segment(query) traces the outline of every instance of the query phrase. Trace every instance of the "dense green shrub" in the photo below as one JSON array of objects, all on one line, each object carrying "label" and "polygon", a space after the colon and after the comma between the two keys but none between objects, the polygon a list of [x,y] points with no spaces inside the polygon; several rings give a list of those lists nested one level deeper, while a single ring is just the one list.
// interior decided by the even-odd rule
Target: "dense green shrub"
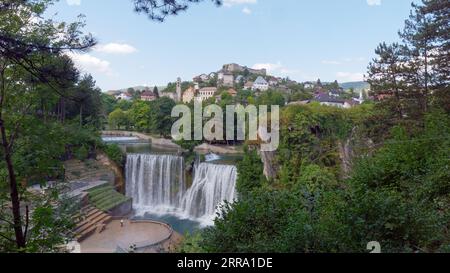
[{"label": "dense green shrub", "polygon": [[123,167],[124,163],[124,160],[125,156],[123,152],[117,144],[107,144],[109,145],[104,145],[103,150],[108,157],[108,158],[114,162],[119,166]]},{"label": "dense green shrub", "polygon": [[238,162],[238,171],[237,185],[236,183],[237,190],[240,195],[245,195],[252,191],[253,189],[260,188],[266,180],[263,174],[263,164],[260,158],[255,150],[249,151],[245,148],[245,155],[242,160]]},{"label": "dense green shrub", "polygon": [[[432,112],[424,119],[422,128],[407,128],[400,126],[394,127],[388,135],[392,135],[377,151],[365,154],[356,160],[354,169],[349,179],[340,180],[325,166],[304,163],[298,169],[299,173],[289,183],[279,180],[267,187],[253,184],[261,173],[261,169],[254,169],[255,173],[248,177],[251,181],[241,181],[242,185],[252,185],[245,188],[247,194],[241,195],[239,201],[224,207],[214,226],[203,232],[201,245],[206,251],[215,252],[366,252],[367,244],[372,241],[380,242],[383,252],[448,252],[450,239],[448,233],[450,226],[450,170],[448,162],[450,154],[450,117],[443,112]],[[239,164],[238,171],[250,175],[248,164]],[[246,155],[248,161],[252,155]]]}]

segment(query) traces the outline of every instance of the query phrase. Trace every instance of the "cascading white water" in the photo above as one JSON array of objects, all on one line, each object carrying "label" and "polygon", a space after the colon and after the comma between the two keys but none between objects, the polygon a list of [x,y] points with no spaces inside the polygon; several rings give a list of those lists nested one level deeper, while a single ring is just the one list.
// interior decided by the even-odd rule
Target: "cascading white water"
[{"label": "cascading white water", "polygon": [[207,162],[216,161],[220,159],[221,157],[219,155],[212,153],[205,155],[205,161]]},{"label": "cascading white water", "polygon": [[193,184],[187,191],[183,199],[182,208],[185,213],[196,218],[204,218],[209,219],[214,218],[217,206],[226,201],[233,202],[236,196],[236,187],[237,171],[235,166],[219,165],[205,163],[201,163],[195,171],[195,176]]},{"label": "cascading white water", "polygon": [[215,213],[218,205],[225,201],[233,202],[236,196],[235,186],[236,188],[237,169],[233,166],[204,163],[199,164],[195,169],[194,174],[194,181],[190,188],[186,187],[184,176],[184,163],[182,157],[169,155],[131,154],[127,156],[126,171],[126,195],[133,198],[133,205],[136,210],[143,212],[172,213],[188,218],[198,220],[206,224],[210,224],[215,217]]},{"label": "cascading white water", "polygon": [[134,207],[141,210],[152,209],[156,209],[175,208],[180,206],[185,190],[184,175],[184,161],[183,157],[168,155],[134,154],[127,155],[126,172],[126,195],[133,198],[133,203]]}]

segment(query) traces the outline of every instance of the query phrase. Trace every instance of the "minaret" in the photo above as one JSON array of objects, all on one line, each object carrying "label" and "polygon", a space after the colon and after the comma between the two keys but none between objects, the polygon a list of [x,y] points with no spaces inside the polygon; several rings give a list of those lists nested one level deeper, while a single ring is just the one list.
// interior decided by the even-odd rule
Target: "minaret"
[{"label": "minaret", "polygon": [[363,103],[364,101],[364,91],[362,88],[360,91],[360,98],[359,96],[360,103]]},{"label": "minaret", "polygon": [[181,83],[181,79],[179,76],[177,80],[176,91],[176,98],[175,100],[179,102],[182,100],[182,96]]}]

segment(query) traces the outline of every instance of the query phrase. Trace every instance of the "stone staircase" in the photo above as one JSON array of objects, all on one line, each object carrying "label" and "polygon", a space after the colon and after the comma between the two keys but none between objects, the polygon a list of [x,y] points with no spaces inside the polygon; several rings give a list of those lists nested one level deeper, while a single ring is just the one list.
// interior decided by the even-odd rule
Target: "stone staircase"
[{"label": "stone staircase", "polygon": [[78,220],[74,230],[75,238],[79,243],[91,235],[95,233],[101,233],[104,229],[107,224],[112,221],[112,217],[108,214],[90,205],[89,205],[81,209],[80,213],[74,217]]}]

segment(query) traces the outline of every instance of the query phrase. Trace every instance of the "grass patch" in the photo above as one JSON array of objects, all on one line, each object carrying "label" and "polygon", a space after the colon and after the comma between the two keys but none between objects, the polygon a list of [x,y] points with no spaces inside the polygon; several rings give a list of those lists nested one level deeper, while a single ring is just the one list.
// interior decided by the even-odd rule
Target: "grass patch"
[{"label": "grass patch", "polygon": [[131,198],[127,197],[120,193],[115,190],[113,186],[108,184],[106,184],[95,187],[88,191],[89,197],[90,202],[97,208],[105,212],[110,210],[117,206],[130,200]]}]

